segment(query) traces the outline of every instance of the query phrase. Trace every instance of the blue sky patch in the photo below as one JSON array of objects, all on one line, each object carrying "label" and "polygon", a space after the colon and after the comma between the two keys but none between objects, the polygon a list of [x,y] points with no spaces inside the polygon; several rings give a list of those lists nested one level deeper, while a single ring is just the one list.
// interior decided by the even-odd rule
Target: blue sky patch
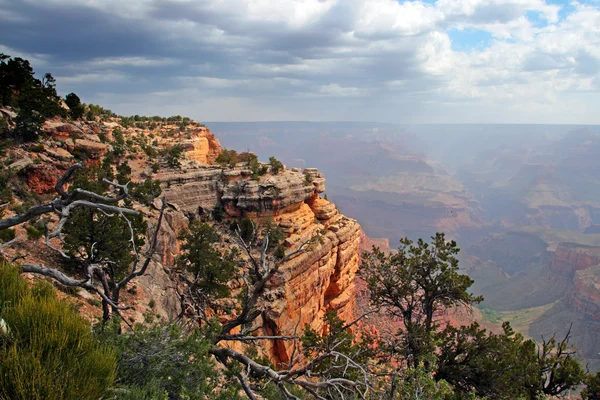
[{"label": "blue sky patch", "polygon": [[531,10],[526,12],[526,17],[535,27],[542,28],[547,26],[548,25],[548,21],[543,17],[541,11]]},{"label": "blue sky patch", "polygon": [[491,33],[483,30],[468,28],[462,30],[452,29],[447,32],[451,40],[452,48],[455,51],[462,51],[464,52],[474,50],[482,50],[490,46],[493,38]]}]

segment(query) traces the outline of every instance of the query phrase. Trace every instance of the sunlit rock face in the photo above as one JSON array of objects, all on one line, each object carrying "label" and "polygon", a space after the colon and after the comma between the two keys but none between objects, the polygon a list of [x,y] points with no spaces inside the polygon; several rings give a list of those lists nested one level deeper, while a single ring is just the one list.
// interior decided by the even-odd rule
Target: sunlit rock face
[{"label": "sunlit rock face", "polygon": [[[181,171],[161,171],[156,177],[163,184],[163,194],[170,207],[160,237],[159,254],[163,263],[172,263],[179,251],[178,230],[184,228],[187,217],[200,217],[209,213],[217,207],[222,207],[226,218],[234,220],[240,217],[248,217],[258,221],[268,218],[284,232],[286,252],[292,252],[308,240],[313,239],[313,243],[295,257],[284,263],[270,282],[264,301],[265,311],[257,322],[264,333],[271,335],[291,335],[309,325],[318,331],[323,331],[323,316],[328,309],[336,309],[341,318],[348,321],[353,320],[356,304],[354,278],[359,266],[360,226],[356,221],[340,214],[335,205],[319,196],[325,189],[325,177],[315,169],[297,170],[285,170],[276,175],[268,173],[255,180],[251,179],[251,172],[242,163],[234,168],[223,168],[209,165],[186,168]],[[293,342],[270,341],[263,343],[264,352],[275,364],[289,362],[293,349]]]}]

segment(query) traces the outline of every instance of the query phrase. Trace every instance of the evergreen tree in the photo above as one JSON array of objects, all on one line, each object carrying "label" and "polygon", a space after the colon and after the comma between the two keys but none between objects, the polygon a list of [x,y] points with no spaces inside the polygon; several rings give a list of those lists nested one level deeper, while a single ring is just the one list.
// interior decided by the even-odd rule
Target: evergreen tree
[{"label": "evergreen tree", "polygon": [[282,163],[274,157],[270,157],[269,160],[270,166],[271,164],[271,169],[273,174],[278,174],[284,167],[283,163]]},{"label": "evergreen tree", "polygon": [[184,232],[180,238],[184,242],[181,248],[182,252],[177,261],[178,265],[193,275],[189,283],[193,290],[200,290],[206,296],[221,298],[229,295],[230,290],[227,284],[233,277],[235,273],[236,261],[238,253],[235,249],[222,253],[215,245],[220,242],[220,237],[211,226],[195,219],[190,225],[189,232]]},{"label": "evergreen tree", "polygon": [[[121,287],[120,282],[127,275],[130,266],[136,259],[135,250],[141,249],[145,242],[145,236],[147,225],[142,215],[128,217],[129,222],[122,216],[111,216],[99,211],[86,208],[76,208],[64,227],[64,249],[71,257],[66,262],[70,267],[82,272],[87,271],[88,267],[94,264],[102,265],[108,277],[109,293],[106,293],[116,305],[119,301]],[[79,174],[74,183],[76,187],[97,193],[104,193],[107,189],[107,184],[101,181],[104,171],[99,169],[89,169],[86,173]],[[108,318],[108,305],[104,303],[104,319]],[[131,203],[126,200],[125,205],[131,207]],[[131,233],[133,229],[133,244]]]},{"label": "evergreen tree", "polygon": [[80,119],[84,115],[85,109],[81,102],[80,98],[74,93],[69,93],[65,98],[65,103],[69,108],[69,112],[70,116],[74,119]]},{"label": "evergreen tree", "polygon": [[416,245],[407,238],[401,240],[401,245],[396,253],[386,254],[374,247],[372,253],[365,253],[360,272],[367,283],[372,304],[385,310],[390,316],[400,318],[404,326],[398,335],[402,342],[398,345],[410,366],[417,367],[426,356],[434,351],[433,335],[437,326],[434,313],[458,305],[470,306],[482,300],[482,298],[473,296],[467,291],[474,281],[470,278],[458,272],[458,261],[455,256],[459,251],[455,241],[446,241],[444,233],[437,233],[430,245],[419,238]]}]

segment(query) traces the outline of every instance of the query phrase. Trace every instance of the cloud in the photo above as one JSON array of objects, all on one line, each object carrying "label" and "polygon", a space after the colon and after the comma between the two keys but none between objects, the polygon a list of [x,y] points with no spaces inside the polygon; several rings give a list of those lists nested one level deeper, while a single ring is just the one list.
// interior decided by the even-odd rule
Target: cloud
[{"label": "cloud", "polygon": [[[439,0],[435,2],[382,0],[203,0],[87,0],[0,0],[0,51],[13,55],[29,56],[38,72],[51,71],[58,79],[59,91],[75,91],[87,102],[100,103],[120,113],[149,114],[186,114],[202,120],[255,120],[274,119],[315,120],[377,120],[385,122],[521,122],[600,123],[596,110],[600,103],[600,4],[573,1],[563,6],[540,0]],[[451,32],[477,32],[488,37],[483,43]]]}]

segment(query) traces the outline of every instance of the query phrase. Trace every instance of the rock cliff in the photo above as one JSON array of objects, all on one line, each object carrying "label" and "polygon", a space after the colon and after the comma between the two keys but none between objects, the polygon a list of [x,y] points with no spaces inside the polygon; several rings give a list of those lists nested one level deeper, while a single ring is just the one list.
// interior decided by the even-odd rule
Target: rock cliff
[{"label": "rock cliff", "polygon": [[[312,238],[319,237],[307,250],[285,263],[271,281],[263,304],[265,311],[260,319],[260,331],[270,335],[292,335],[297,326],[300,330],[308,324],[318,331],[323,329],[323,315],[329,309],[335,309],[343,320],[353,319],[356,304],[354,278],[359,265],[360,226],[356,221],[341,215],[334,204],[317,195],[325,190],[325,177],[315,169],[297,170],[286,170],[276,175],[266,174],[257,181],[251,179],[251,173],[243,164],[232,168],[223,168],[215,166],[200,166],[180,172],[167,171],[156,175],[164,187],[164,195],[169,205],[176,211],[169,212],[166,226],[161,237],[160,258],[165,265],[171,265],[178,252],[177,232],[185,225],[185,217],[202,217],[217,207],[223,207],[227,218],[249,217],[257,221],[268,217],[285,235],[284,245],[290,253],[302,243]],[[272,342],[263,344],[267,354],[275,364],[289,362],[292,350],[292,342]]]},{"label": "rock cliff", "polygon": [[[145,276],[138,278],[121,293],[121,301],[134,309],[123,311],[123,316],[131,322],[147,322],[172,320],[182,313],[175,262],[180,252],[179,234],[187,228],[191,218],[211,219],[213,209],[223,210],[225,221],[219,228],[223,233],[230,222],[246,216],[257,222],[267,219],[282,230],[286,252],[292,252],[309,239],[316,239],[307,249],[285,263],[270,282],[262,304],[262,316],[257,320],[258,332],[281,335],[292,335],[297,327],[298,333],[308,324],[320,332],[323,328],[323,314],[330,309],[336,309],[342,319],[352,320],[356,308],[354,278],[359,265],[360,226],[356,221],[342,215],[334,204],[318,196],[325,190],[325,178],[316,168],[284,169],[272,174],[268,164],[260,164],[261,173],[258,177],[251,165],[240,163],[231,168],[213,164],[221,151],[220,143],[209,129],[192,120],[185,125],[168,120],[125,123],[118,117],[108,117],[100,120],[68,122],[60,119],[49,120],[43,125],[44,137],[37,145],[27,144],[8,149],[10,173],[41,197],[54,195],[53,188],[57,180],[68,167],[78,161],[91,167],[115,161],[108,156],[118,155],[131,167],[131,181],[138,184],[149,178],[159,182],[168,206],[158,238],[157,252]],[[38,262],[53,266],[57,263],[36,241],[23,241],[19,248],[27,254],[27,262]],[[290,360],[292,343],[270,342],[263,344],[264,353],[276,364]],[[82,289],[77,296],[81,312],[93,319],[98,319],[100,312],[92,294]],[[135,203],[135,207],[146,215],[151,233],[157,220],[159,206],[157,200],[152,206]],[[168,150],[179,144],[183,149],[180,168],[174,168],[167,160]],[[24,238],[27,234],[22,226],[16,230],[17,237]],[[233,291],[239,290],[240,282],[231,282]],[[230,238],[222,241],[221,246],[232,246]]]}]

